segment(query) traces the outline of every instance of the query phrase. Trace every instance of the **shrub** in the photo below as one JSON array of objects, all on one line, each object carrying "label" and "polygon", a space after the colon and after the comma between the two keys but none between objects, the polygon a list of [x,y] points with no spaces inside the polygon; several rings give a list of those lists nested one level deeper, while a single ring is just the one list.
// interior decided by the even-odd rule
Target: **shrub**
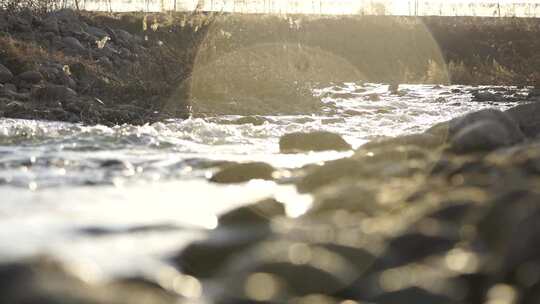
[{"label": "shrub", "polygon": [[10,13],[15,13],[19,12],[23,10],[29,10],[35,13],[45,13],[58,8],[62,5],[60,1],[52,0],[0,0],[0,10],[4,10]]}]

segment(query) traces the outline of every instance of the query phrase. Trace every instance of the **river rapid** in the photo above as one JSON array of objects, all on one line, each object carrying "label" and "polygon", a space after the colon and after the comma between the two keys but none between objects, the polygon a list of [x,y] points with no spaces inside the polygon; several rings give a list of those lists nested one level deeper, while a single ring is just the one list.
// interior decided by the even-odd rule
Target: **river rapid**
[{"label": "river rapid", "polygon": [[0,119],[0,257],[2,261],[38,255],[51,255],[82,271],[88,280],[100,280],[118,276],[139,275],[154,276],[159,270],[168,267],[167,258],[216,227],[218,215],[246,203],[273,196],[285,203],[290,216],[298,216],[309,206],[310,196],[298,194],[292,185],[259,180],[236,185],[217,185],[207,181],[219,163],[225,161],[263,161],[281,169],[280,174],[286,177],[291,169],[352,155],[352,151],[299,154],[279,154],[279,137],[289,132],[323,130],[341,134],[355,148],[374,138],[420,132],[439,122],[473,111],[488,107],[506,109],[512,106],[512,102],[473,101],[472,92],[480,89],[501,95],[510,94],[517,100],[526,97],[527,89],[486,87],[415,85],[400,85],[400,94],[390,94],[387,85],[345,83],[326,87],[315,92],[326,104],[322,115],[268,116],[262,117],[263,124],[234,124],[240,116],[228,116],[166,121],[142,126],[123,125],[114,127],[94,126],[55,122]]}]

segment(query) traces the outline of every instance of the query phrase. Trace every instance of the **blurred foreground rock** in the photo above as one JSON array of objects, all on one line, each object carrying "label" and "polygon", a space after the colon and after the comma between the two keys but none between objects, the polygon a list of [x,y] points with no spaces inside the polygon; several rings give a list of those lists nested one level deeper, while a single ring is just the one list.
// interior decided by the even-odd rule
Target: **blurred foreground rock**
[{"label": "blurred foreground rock", "polygon": [[177,303],[179,297],[168,292],[161,288],[140,282],[120,281],[97,285],[87,283],[72,274],[62,265],[47,258],[38,258],[38,259],[15,263],[0,265],[0,303],[13,304],[33,303],[48,304],[70,303],[87,304],[95,304],[128,303],[132,304],[153,303],[158,304]]},{"label": "blurred foreground rock", "polygon": [[[215,298],[216,303],[439,303],[484,303],[504,299],[509,303],[537,303],[540,299],[540,252],[535,244],[540,240],[540,183],[540,142],[535,127],[540,117],[532,115],[538,104],[523,104],[508,111],[486,110],[469,114],[435,126],[424,133],[376,140],[362,146],[351,157],[303,168],[295,175],[299,190],[313,195],[313,205],[299,218],[289,218],[280,212],[252,212],[245,207],[232,212],[246,216],[224,216],[223,224],[206,240],[190,246],[175,259],[182,269],[188,269],[192,275],[209,279],[223,288]],[[231,233],[231,227],[239,228],[242,233]],[[195,264],[206,267],[195,271]]]}]

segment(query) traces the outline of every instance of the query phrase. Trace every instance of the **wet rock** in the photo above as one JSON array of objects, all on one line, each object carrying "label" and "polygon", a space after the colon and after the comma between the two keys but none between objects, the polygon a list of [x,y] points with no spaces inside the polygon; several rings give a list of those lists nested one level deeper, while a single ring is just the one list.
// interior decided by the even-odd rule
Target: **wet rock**
[{"label": "wet rock", "polygon": [[103,285],[91,285],[84,282],[73,274],[65,267],[59,263],[47,258],[39,258],[34,260],[0,265],[0,291],[2,303],[36,303],[47,304],[68,303],[91,304],[109,303],[128,304],[156,303],[157,304],[176,303],[177,298],[171,294],[166,292],[162,289],[148,285],[138,284],[127,282],[114,282]]},{"label": "wet rock", "polygon": [[235,230],[229,233],[221,233],[221,240],[219,235],[215,236],[203,241],[192,243],[181,252],[178,256],[174,258],[174,262],[178,265],[182,272],[201,278],[208,278],[216,275],[227,260],[267,237],[268,237],[268,231],[267,227],[262,228],[258,227],[250,227],[248,232],[244,226],[243,231]]},{"label": "wet rock", "polygon": [[46,85],[46,86],[39,88],[33,92],[33,97],[38,100],[42,100],[46,101],[57,100],[63,101],[71,99],[77,97],[77,93],[73,90],[65,86],[59,85]]},{"label": "wet rock", "polygon": [[343,139],[340,135],[324,131],[315,131],[317,132],[303,133],[300,132],[287,134],[281,137],[279,144],[281,153],[295,153],[311,151],[329,151],[327,150],[342,151],[351,150],[352,146]]},{"label": "wet rock", "polygon": [[350,110],[347,110],[343,111],[343,114],[350,116],[360,116],[369,115],[370,113],[366,111],[361,111],[349,109]]},{"label": "wet rock", "polygon": [[181,268],[183,272],[199,277],[206,278],[216,275],[228,260],[243,252],[255,244],[270,237],[271,235],[271,223],[273,219],[284,216],[285,212],[284,205],[272,199],[268,199],[249,205],[240,207],[220,216],[218,229],[212,231],[206,240],[193,243],[184,249],[178,256],[174,258],[175,263]]},{"label": "wet rock", "polygon": [[378,211],[383,209],[383,206],[378,204],[377,189],[371,185],[364,183],[357,182],[353,180],[342,180],[322,188],[315,192],[313,206],[308,210],[308,214],[316,214],[336,210],[359,211],[369,215],[375,215]]},{"label": "wet rock", "polygon": [[367,98],[367,100],[372,101],[380,101],[381,99],[379,94],[373,93],[374,94],[370,94],[366,96]]},{"label": "wet rock", "polygon": [[386,251],[382,254],[380,259],[377,263],[377,267],[388,268],[392,268],[404,265],[416,261],[421,261],[426,258],[432,256],[445,253],[451,249],[459,242],[459,238],[457,238],[441,235],[432,235],[416,232],[409,232],[398,236],[389,241]]},{"label": "wet rock", "polygon": [[413,146],[421,148],[430,149],[436,148],[444,144],[447,136],[436,136],[432,134],[426,133],[420,133],[418,134],[413,134],[400,136],[392,138],[384,138],[371,141],[361,146],[361,149],[393,148],[401,146]]},{"label": "wet rock", "polygon": [[499,123],[509,132],[511,137],[516,138],[523,138],[523,134],[515,120],[508,114],[495,109],[486,109],[479,111],[475,112],[453,119],[449,122],[448,129],[448,133],[449,137],[452,137],[465,127],[475,122],[489,120],[494,121]]},{"label": "wet rock", "polygon": [[507,114],[515,120],[518,124],[520,128],[527,137],[534,138],[540,136],[540,103],[531,103],[517,106],[506,111]]},{"label": "wet rock", "polygon": [[[240,298],[254,301],[263,297],[267,301],[274,303],[283,303],[292,298],[316,294],[321,295],[331,295],[341,290],[361,275],[364,269],[373,261],[373,257],[365,251],[360,249],[332,244],[315,244],[300,242],[291,242],[284,240],[266,241],[251,248],[240,255],[229,259],[217,278],[226,278],[219,281],[225,286],[224,291],[220,298],[228,299],[222,303],[236,303]],[[273,288],[269,293],[265,293],[267,287]],[[235,277],[235,280],[225,279]]]},{"label": "wet rock", "polygon": [[217,183],[239,183],[246,182],[250,180],[255,179],[271,180],[273,179],[272,175],[275,170],[271,165],[265,163],[259,162],[254,162],[250,163],[243,163],[230,165],[225,167],[212,176],[211,181]]},{"label": "wet rock", "polygon": [[0,83],[4,83],[8,82],[13,78],[13,74],[12,73],[8,68],[1,64],[0,65]]},{"label": "wet rock", "polygon": [[255,126],[259,126],[264,124],[267,120],[267,119],[261,116],[245,116],[232,121],[231,123],[234,124],[252,124]]},{"label": "wet rock", "polygon": [[540,248],[531,245],[540,241],[540,207],[538,203],[540,200],[540,195],[527,189],[520,189],[503,193],[490,202],[490,209],[480,221],[479,226],[479,233],[481,238],[490,248],[492,268],[497,274],[508,277],[517,275],[519,271],[529,266],[536,265],[540,265]]},{"label": "wet rock", "polygon": [[365,171],[363,169],[357,160],[350,158],[346,158],[328,162],[324,166],[319,166],[309,170],[306,174],[297,184],[298,190],[302,192],[310,192],[321,187],[335,182],[339,182],[341,178],[353,178],[362,176]]},{"label": "wet rock", "polygon": [[461,129],[457,134],[453,136],[450,142],[450,150],[457,153],[464,153],[484,151],[490,151],[502,147],[511,145],[524,139],[522,136],[517,137],[513,137],[511,133],[502,124],[492,120],[475,122]]},{"label": "wet rock", "polygon": [[403,289],[396,291],[390,291],[370,300],[375,303],[382,304],[389,304],[402,303],[404,300],[408,303],[436,304],[458,304],[462,302],[442,294],[437,294],[421,288],[417,287],[411,287],[409,288]]},{"label": "wet rock", "polygon": [[494,93],[487,91],[473,91],[472,93],[473,97],[473,101],[484,102],[493,102],[491,101],[500,102],[504,101],[507,99],[500,93]]},{"label": "wet rock", "polygon": [[18,79],[31,84],[36,84],[40,83],[43,79],[43,77],[41,73],[37,71],[27,71],[22,73],[17,76]]},{"label": "wet rock", "polygon": [[429,152],[410,146],[390,146],[389,148],[377,149],[370,149],[360,148],[353,157],[328,162],[321,166],[315,166],[305,169],[304,176],[297,181],[298,190],[302,192],[311,192],[322,187],[335,183],[341,183],[347,180],[358,180],[381,179],[400,177],[411,177],[417,174],[424,174],[430,169],[432,156]]},{"label": "wet rock", "polygon": [[347,121],[343,118],[327,118],[329,119],[324,119],[320,122],[327,125],[331,124],[335,124],[344,123]]},{"label": "wet rock", "polygon": [[285,209],[283,204],[273,199],[267,199],[257,203],[235,209],[219,217],[219,227],[229,226],[228,227],[240,225],[248,226],[264,224],[274,218],[285,215]]},{"label": "wet rock", "polygon": [[467,214],[473,211],[474,208],[476,207],[474,202],[468,201],[462,201],[460,202],[453,202],[443,203],[445,206],[427,215],[426,218],[433,219],[439,221],[455,223],[459,223],[467,221]]},{"label": "wet rock", "polygon": [[450,150],[459,153],[463,153],[479,151],[488,151],[493,149],[518,143],[524,140],[525,136],[520,129],[518,124],[509,114],[493,109],[488,109],[468,114],[450,121],[448,127],[448,135],[450,139]]},{"label": "wet rock", "polygon": [[106,168],[112,170],[128,170],[133,168],[132,164],[128,162],[115,159],[109,159],[111,160],[106,160],[100,163],[100,167],[102,168]]}]

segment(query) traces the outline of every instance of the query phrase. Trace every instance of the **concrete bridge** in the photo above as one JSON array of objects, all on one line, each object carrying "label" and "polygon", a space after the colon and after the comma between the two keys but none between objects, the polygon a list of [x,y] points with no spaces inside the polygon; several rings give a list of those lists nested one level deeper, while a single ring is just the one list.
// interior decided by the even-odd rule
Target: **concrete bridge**
[{"label": "concrete bridge", "polygon": [[540,2],[535,0],[486,0],[480,1],[460,0],[329,0],[60,0],[63,7],[78,7],[85,10],[122,12],[131,11],[156,12],[171,11],[193,11],[197,9],[209,12],[247,13],[256,14],[317,14],[340,15],[397,15],[424,16],[428,15],[455,16],[527,17],[540,17]]}]

